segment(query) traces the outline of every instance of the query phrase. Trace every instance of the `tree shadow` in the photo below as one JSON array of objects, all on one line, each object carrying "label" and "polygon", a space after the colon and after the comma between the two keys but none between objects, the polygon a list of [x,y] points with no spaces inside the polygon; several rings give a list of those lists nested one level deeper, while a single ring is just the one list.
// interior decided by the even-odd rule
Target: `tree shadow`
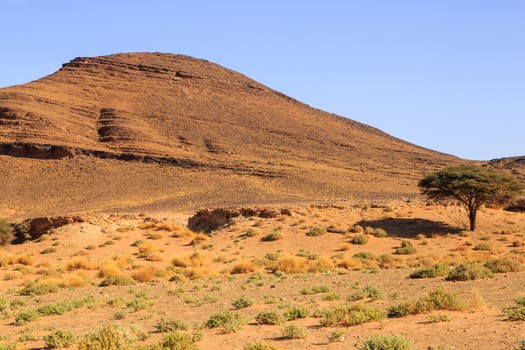
[{"label": "tree shadow", "polygon": [[449,233],[460,233],[463,229],[459,227],[450,225],[440,221],[436,221],[419,218],[383,218],[385,219],[367,220],[362,220],[355,224],[365,227],[368,226],[375,228],[381,228],[387,231],[390,236],[404,238],[413,238],[419,234],[423,234],[428,237],[432,235],[445,235]]}]

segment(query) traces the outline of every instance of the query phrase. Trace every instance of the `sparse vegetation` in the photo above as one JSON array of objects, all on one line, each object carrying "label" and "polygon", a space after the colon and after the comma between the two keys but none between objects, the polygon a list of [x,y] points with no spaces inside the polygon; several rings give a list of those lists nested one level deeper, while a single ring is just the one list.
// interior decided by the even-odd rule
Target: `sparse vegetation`
[{"label": "sparse vegetation", "polygon": [[209,328],[223,327],[224,333],[234,333],[241,329],[244,326],[245,322],[241,315],[237,313],[232,312],[227,310],[212,315],[205,324],[206,327]]},{"label": "sparse vegetation", "polygon": [[363,234],[359,234],[353,237],[352,238],[350,242],[353,244],[358,245],[364,245],[368,243],[369,239],[367,235]]},{"label": "sparse vegetation", "polygon": [[415,247],[414,248],[412,244],[410,241],[406,240],[402,240],[400,246],[395,249],[395,254],[404,255],[408,255],[417,253],[417,251]]},{"label": "sparse vegetation", "polygon": [[236,309],[240,309],[248,307],[252,305],[253,305],[253,301],[249,298],[245,296],[235,300],[232,302],[232,306]]},{"label": "sparse vegetation", "polygon": [[258,313],[255,318],[258,324],[265,325],[278,325],[284,323],[285,319],[283,315],[275,311],[264,311]]},{"label": "sparse vegetation", "polygon": [[188,328],[187,324],[183,321],[176,319],[161,318],[156,324],[155,327],[158,333],[159,332],[169,332],[179,330],[185,330]]},{"label": "sparse vegetation", "polygon": [[346,326],[352,326],[368,322],[381,320],[386,317],[386,312],[380,309],[359,303],[353,304],[342,304],[331,308],[320,310],[317,314],[321,319],[320,324],[324,326],[333,326],[339,324]]},{"label": "sparse vegetation", "polygon": [[131,345],[130,335],[121,328],[115,325],[104,325],[97,330],[84,336],[79,340],[78,347],[79,350],[102,350],[125,349]]},{"label": "sparse vegetation", "polygon": [[267,342],[258,340],[254,342],[246,345],[244,346],[243,350],[277,350],[277,348],[271,344]]},{"label": "sparse vegetation", "polygon": [[308,330],[305,327],[297,325],[286,325],[282,330],[282,332],[283,338],[290,339],[302,339],[306,338],[309,334]]},{"label": "sparse vegetation", "polygon": [[412,314],[426,313],[437,310],[443,310],[458,311],[464,309],[464,304],[455,293],[451,293],[441,289],[436,289],[428,294],[427,296],[414,300],[394,305],[388,309],[388,317],[401,317]]},{"label": "sparse vegetation", "polygon": [[359,346],[358,350],[415,350],[411,343],[409,339],[403,336],[397,335],[390,335],[374,335],[369,337],[364,343]]},{"label": "sparse vegetation", "polygon": [[49,334],[44,337],[44,341],[46,345],[46,348],[64,348],[69,347],[75,344],[76,338],[72,332],[64,330],[58,329]]},{"label": "sparse vegetation", "polygon": [[431,278],[447,276],[451,269],[447,264],[440,263],[442,264],[436,264],[429,266],[425,266],[417,270],[410,274],[410,278],[414,279],[423,278]]},{"label": "sparse vegetation", "polygon": [[275,241],[283,239],[284,237],[280,230],[279,229],[275,229],[274,231],[261,238],[262,241],[267,242]]},{"label": "sparse vegetation", "polygon": [[471,280],[484,279],[493,277],[492,271],[484,265],[477,263],[464,263],[452,269],[447,276],[446,279],[450,281],[464,281]]},{"label": "sparse vegetation", "polygon": [[316,236],[321,236],[327,233],[326,228],[322,227],[315,227],[306,233],[307,236],[315,237]]}]

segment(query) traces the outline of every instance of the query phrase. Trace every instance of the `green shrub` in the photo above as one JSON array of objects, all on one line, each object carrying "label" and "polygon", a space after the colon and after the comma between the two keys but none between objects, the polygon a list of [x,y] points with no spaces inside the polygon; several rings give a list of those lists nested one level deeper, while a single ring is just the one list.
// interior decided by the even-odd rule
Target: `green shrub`
[{"label": "green shrub", "polygon": [[509,320],[514,321],[525,321],[525,298],[520,298],[516,300],[516,306],[502,309],[504,310],[502,311],[508,316]]},{"label": "green shrub", "polygon": [[288,308],[287,308],[283,315],[285,319],[289,321],[308,317],[309,313],[308,309],[304,307],[298,306],[292,306]]},{"label": "green shrub", "polygon": [[118,286],[126,286],[133,285],[136,283],[134,279],[128,276],[124,275],[118,275],[116,276],[109,276],[100,282],[99,286],[102,287],[117,285]]},{"label": "green shrub", "polygon": [[243,350],[277,350],[277,348],[271,344],[264,341],[262,341],[256,340],[255,342],[248,344],[244,346]]},{"label": "green shrub", "polygon": [[23,311],[19,313],[15,316],[15,320],[14,324],[17,326],[21,326],[26,324],[30,322],[38,320],[40,318],[40,314],[35,310],[26,310],[28,311]]},{"label": "green shrub", "polygon": [[285,238],[279,229],[275,229],[274,231],[267,235],[261,238],[261,240],[265,242],[275,241]]},{"label": "green shrub", "polygon": [[428,313],[435,310],[443,310],[458,311],[464,308],[463,302],[458,298],[457,294],[448,292],[440,288],[439,288],[431,292],[426,296],[409,302],[405,302],[391,306],[388,310],[388,317],[401,317],[410,314]]},{"label": "green shrub", "polygon": [[359,234],[353,237],[352,238],[350,242],[353,244],[358,245],[364,245],[368,243],[369,239],[365,234]]},{"label": "green shrub", "polygon": [[400,247],[398,247],[396,248],[394,253],[400,255],[407,255],[414,254],[417,252],[416,248],[414,248],[411,242],[406,240],[402,240]]},{"label": "green shrub", "polygon": [[12,225],[7,222],[8,221],[2,220],[0,218],[0,246],[4,246],[10,243],[14,240],[14,236],[13,229]]},{"label": "green shrub", "polygon": [[309,288],[305,288],[300,291],[301,294],[306,295],[317,294],[322,293],[326,293],[330,292],[330,288],[326,285],[317,285]]},{"label": "green shrub", "polygon": [[451,317],[446,314],[438,314],[436,315],[430,315],[427,317],[427,321],[431,323],[447,322],[451,321]]},{"label": "green shrub", "polygon": [[57,248],[53,247],[49,247],[47,248],[43,249],[45,250],[40,251],[40,254],[48,254],[57,252]]},{"label": "green shrub", "polygon": [[363,299],[368,298],[375,300],[384,298],[384,293],[377,287],[369,285],[354,293],[350,296],[350,300],[354,301]]},{"label": "green shrub", "polygon": [[492,271],[484,265],[476,263],[464,263],[452,269],[447,276],[446,279],[450,281],[462,281],[482,279],[489,278],[493,277]]},{"label": "green shrub", "polygon": [[380,309],[369,306],[359,303],[355,304],[344,304],[320,311],[319,316],[321,317],[320,324],[324,326],[333,326],[337,324],[341,324],[347,326],[352,326],[368,322],[380,320],[386,318],[386,312]]},{"label": "green shrub", "polygon": [[76,340],[75,336],[72,332],[58,329],[44,337],[44,341],[46,345],[46,348],[63,348],[72,346]]},{"label": "green shrub", "polygon": [[62,315],[66,312],[71,310],[73,308],[67,303],[50,303],[52,304],[47,304],[37,309],[37,311],[40,315],[44,316],[55,315]]},{"label": "green shrub", "polygon": [[286,325],[282,330],[282,334],[284,338],[289,339],[303,339],[307,337],[309,333],[307,329],[305,327],[297,325]]},{"label": "green shrub", "polygon": [[522,266],[520,263],[513,260],[507,257],[503,257],[505,258],[496,259],[485,263],[485,267],[487,267],[491,272],[495,273],[499,273],[518,272],[523,270]]},{"label": "green shrub", "polygon": [[398,335],[373,335],[367,339],[364,343],[359,346],[358,350],[415,350],[408,338]]},{"label": "green shrub", "polygon": [[363,259],[367,259],[371,260],[375,259],[375,257],[373,253],[369,252],[358,252],[353,255],[354,258]]},{"label": "green shrub", "polygon": [[78,344],[78,350],[110,350],[127,349],[131,342],[127,333],[121,328],[115,325],[104,325],[94,332],[87,334],[81,338]]},{"label": "green shrub", "polygon": [[328,339],[329,343],[340,342],[344,341],[344,331],[339,329],[334,331],[328,335]]},{"label": "green shrub", "polygon": [[206,328],[214,328],[222,326],[225,333],[234,333],[241,329],[245,322],[242,318],[240,314],[236,313],[227,310],[222,312],[216,313],[211,316],[205,324]]},{"label": "green shrub", "polygon": [[236,309],[240,309],[248,307],[252,305],[253,305],[253,301],[249,298],[245,296],[242,297],[232,302],[232,306]]},{"label": "green shrub", "polygon": [[321,236],[327,233],[326,229],[323,227],[315,227],[310,230],[310,231],[305,234],[308,236]]},{"label": "green shrub", "polygon": [[202,339],[202,334],[198,333],[190,334],[174,330],[164,336],[160,342],[154,345],[154,347],[150,350],[199,350],[195,343]]},{"label": "green shrub", "polygon": [[488,251],[492,250],[491,244],[484,242],[478,244],[473,247],[473,250],[480,251]]},{"label": "green shrub", "polygon": [[127,307],[132,309],[134,313],[135,312],[146,309],[150,307],[154,304],[154,302],[148,298],[144,296],[140,296],[131,300],[127,303]]},{"label": "green shrub", "polygon": [[261,324],[268,325],[278,325],[284,323],[285,320],[283,315],[277,312],[273,311],[264,311],[258,313],[255,318],[258,324],[263,325]]},{"label": "green shrub", "polygon": [[448,275],[450,271],[450,267],[446,264],[436,264],[429,266],[425,266],[413,272],[409,277],[413,279],[424,278],[431,278],[440,277]]},{"label": "green shrub", "polygon": [[374,236],[380,238],[388,237],[388,233],[384,229],[380,228],[375,228],[373,234]]},{"label": "green shrub", "polygon": [[49,283],[33,282],[29,282],[24,285],[24,288],[20,291],[20,295],[28,296],[39,295],[43,295],[51,293],[56,293],[59,289],[57,285]]},{"label": "green shrub", "polygon": [[179,330],[186,330],[188,325],[184,322],[180,320],[174,319],[161,318],[157,323],[155,327],[158,333],[159,332],[169,332]]}]

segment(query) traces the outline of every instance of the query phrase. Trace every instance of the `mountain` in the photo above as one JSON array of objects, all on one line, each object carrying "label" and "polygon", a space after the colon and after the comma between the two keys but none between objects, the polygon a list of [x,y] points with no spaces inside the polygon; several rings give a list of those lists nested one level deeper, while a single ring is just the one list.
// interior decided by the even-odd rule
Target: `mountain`
[{"label": "mountain", "polygon": [[156,53],[127,53],[89,58],[75,58],[53,74],[30,83],[0,89],[0,192],[0,216],[21,216],[118,210],[192,210],[202,206],[282,203],[359,198],[397,198],[415,194],[417,180],[424,174],[447,165],[460,163],[461,159],[410,144],[364,124],[313,108],[238,73],[207,61],[180,55]]}]

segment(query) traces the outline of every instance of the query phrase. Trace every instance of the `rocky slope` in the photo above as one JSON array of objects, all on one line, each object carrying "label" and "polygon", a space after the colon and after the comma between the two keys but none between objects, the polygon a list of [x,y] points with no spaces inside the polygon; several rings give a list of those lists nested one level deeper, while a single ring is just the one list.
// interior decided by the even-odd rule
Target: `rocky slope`
[{"label": "rocky slope", "polygon": [[76,58],[51,75],[27,84],[0,89],[0,157],[3,197],[0,203],[0,216],[19,216],[49,213],[80,212],[84,210],[194,208],[198,206],[336,199],[367,196],[397,197],[417,193],[416,182],[421,175],[446,165],[461,162],[457,158],[412,145],[366,125],[315,109],[269,88],[238,73],[206,61],[178,55],[155,53],[132,53],[90,58]]}]

